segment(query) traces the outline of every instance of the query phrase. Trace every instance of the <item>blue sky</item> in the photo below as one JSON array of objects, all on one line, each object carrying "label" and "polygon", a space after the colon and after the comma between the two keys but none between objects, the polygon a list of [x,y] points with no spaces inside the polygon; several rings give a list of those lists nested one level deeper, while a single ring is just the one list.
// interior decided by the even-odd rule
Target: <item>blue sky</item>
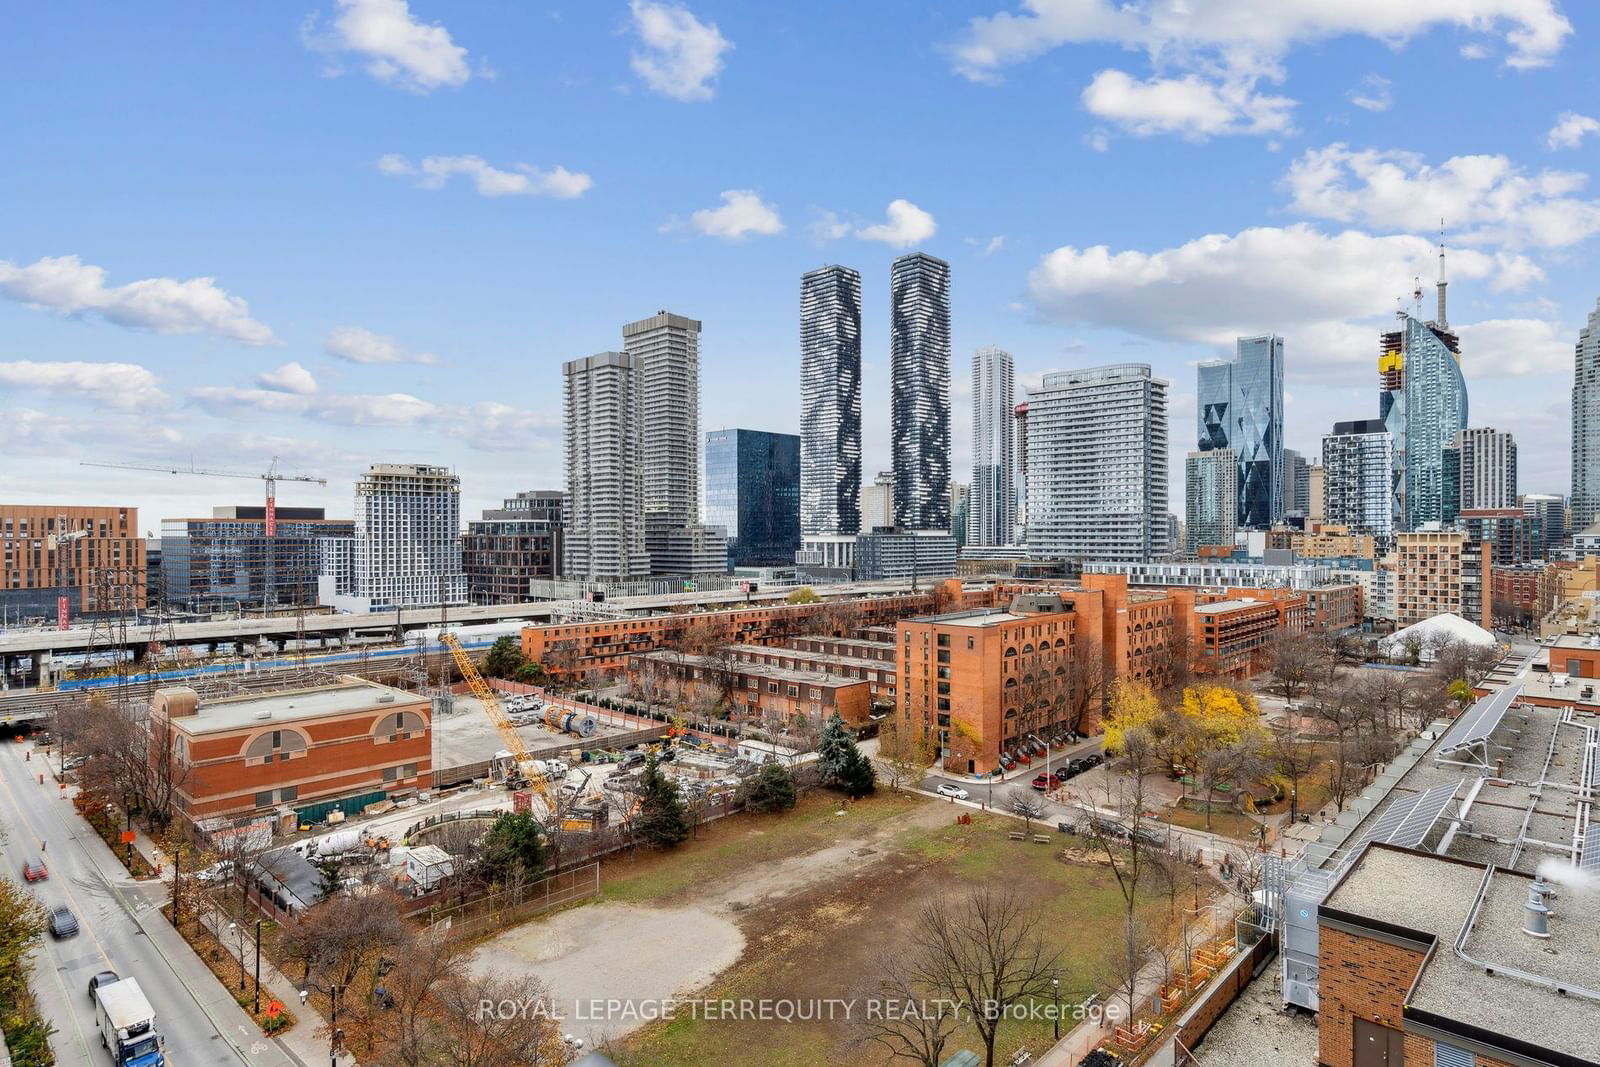
[{"label": "blue sky", "polygon": [[[1132,10],[1107,0],[821,3],[305,0],[301,4],[33,4],[11,10],[0,52],[0,378],[0,499],[19,502],[135,503],[144,526],[259,495],[250,484],[82,469],[81,458],[261,469],[274,456],[331,484],[286,487],[281,499],[349,514],[352,481],[368,462],[414,460],[456,466],[469,514],[521,489],[561,485],[559,362],[620,345],[620,324],[665,308],[702,319],[702,426],[797,427],[799,274],[826,261],[863,272],[866,474],[888,465],[887,286],[890,260],[918,247],[952,262],[954,466],[970,463],[970,355],[992,343],[1014,352],[1020,377],[1110,362],[1148,362],[1172,382],[1174,457],[1192,446],[1194,363],[1226,352],[1236,334],[1276,331],[1288,338],[1288,444],[1314,454],[1332,421],[1376,415],[1375,337],[1420,274],[1430,303],[1440,215],[1451,247],[1450,322],[1462,332],[1473,424],[1512,429],[1521,447],[1523,490],[1566,492],[1571,344],[1600,292],[1593,266],[1600,221],[1600,94],[1593,62],[1600,11],[1559,0],[1297,0],[1151,0]],[[1182,510],[1181,461],[1174,464],[1173,511]]]}]

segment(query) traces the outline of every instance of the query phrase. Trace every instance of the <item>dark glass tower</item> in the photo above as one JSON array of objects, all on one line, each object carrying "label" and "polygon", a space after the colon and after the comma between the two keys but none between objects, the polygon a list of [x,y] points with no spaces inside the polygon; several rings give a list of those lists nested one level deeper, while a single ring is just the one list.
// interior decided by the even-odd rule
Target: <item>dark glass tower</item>
[{"label": "dark glass tower", "polygon": [[791,565],[800,543],[800,462],[801,440],[800,436],[745,429],[708,431],[705,437],[705,523],[727,529],[729,562],[736,568]]}]

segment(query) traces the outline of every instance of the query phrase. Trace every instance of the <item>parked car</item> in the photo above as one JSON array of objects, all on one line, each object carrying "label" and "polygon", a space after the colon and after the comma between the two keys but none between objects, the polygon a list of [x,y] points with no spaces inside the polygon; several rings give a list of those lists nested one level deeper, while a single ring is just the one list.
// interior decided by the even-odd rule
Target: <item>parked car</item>
[{"label": "parked car", "polygon": [[1098,754],[1092,753],[1082,758],[1083,766],[1085,770],[1092,768],[1099,765],[1103,762],[1103,757]]},{"label": "parked car", "polygon": [[48,878],[48,870],[43,861],[37,857],[31,857],[22,864],[22,874],[26,882],[30,883],[44,880]]},{"label": "parked car", "polygon": [[936,791],[941,796],[962,800],[968,799],[969,795],[968,791],[952,783],[942,783],[937,786]]},{"label": "parked car", "polygon": [[1082,773],[1087,768],[1083,759],[1073,759],[1068,761],[1064,768],[1069,779]]},{"label": "parked car", "polygon": [[1009,771],[1016,769],[1016,761],[1008,756],[1002,756],[1000,761],[1004,770]]},{"label": "parked car", "polygon": [[88,991],[91,1002],[95,1001],[95,992],[99,987],[120,981],[116,971],[106,970],[97,973],[88,980]]},{"label": "parked car", "polygon": [[1067,782],[1072,776],[1069,767],[1064,765],[1055,769],[1054,776],[1058,782]]},{"label": "parked car", "polygon": [[49,925],[50,932],[56,939],[65,939],[75,936],[79,931],[78,923],[70,910],[62,905],[52,909]]},{"label": "parked car", "polygon": [[619,763],[619,770],[625,772],[637,767],[644,765],[646,758],[642,752],[636,751],[632,751],[625,754]]},{"label": "parked car", "polygon": [[1032,788],[1041,792],[1049,790],[1056,784],[1053,775],[1046,772],[1041,772],[1036,775],[1032,781]]},{"label": "parked car", "polygon": [[1161,832],[1149,827],[1141,827],[1130,835],[1137,838],[1140,843],[1148,846],[1159,847],[1166,843],[1166,836]]},{"label": "parked car", "polygon": [[196,877],[202,882],[208,883],[224,881],[233,874],[233,862],[229,860],[222,860],[197,872]]}]

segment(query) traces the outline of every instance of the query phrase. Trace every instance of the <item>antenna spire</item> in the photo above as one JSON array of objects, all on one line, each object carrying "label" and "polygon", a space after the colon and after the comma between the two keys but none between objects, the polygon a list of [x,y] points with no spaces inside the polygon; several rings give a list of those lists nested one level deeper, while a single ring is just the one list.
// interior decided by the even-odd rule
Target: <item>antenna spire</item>
[{"label": "antenna spire", "polygon": [[1446,273],[1444,234],[1444,219],[1441,217],[1439,247],[1439,276],[1436,284],[1437,294],[1437,323],[1442,328],[1448,328],[1446,309],[1446,292],[1448,283]]}]

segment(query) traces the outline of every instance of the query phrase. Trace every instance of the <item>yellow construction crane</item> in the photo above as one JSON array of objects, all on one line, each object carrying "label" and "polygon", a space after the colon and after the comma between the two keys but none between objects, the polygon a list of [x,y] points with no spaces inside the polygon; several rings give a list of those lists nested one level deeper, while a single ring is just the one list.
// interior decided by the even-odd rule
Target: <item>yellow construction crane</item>
[{"label": "yellow construction crane", "polygon": [[526,779],[544,803],[548,814],[556,812],[556,801],[549,795],[547,778],[533,766],[533,761],[521,738],[505,713],[494,690],[486,683],[471,658],[454,633],[446,631],[441,633],[440,640],[450,651],[459,670],[475,697],[479,700],[490,720],[504,741],[514,761],[513,775]]}]

